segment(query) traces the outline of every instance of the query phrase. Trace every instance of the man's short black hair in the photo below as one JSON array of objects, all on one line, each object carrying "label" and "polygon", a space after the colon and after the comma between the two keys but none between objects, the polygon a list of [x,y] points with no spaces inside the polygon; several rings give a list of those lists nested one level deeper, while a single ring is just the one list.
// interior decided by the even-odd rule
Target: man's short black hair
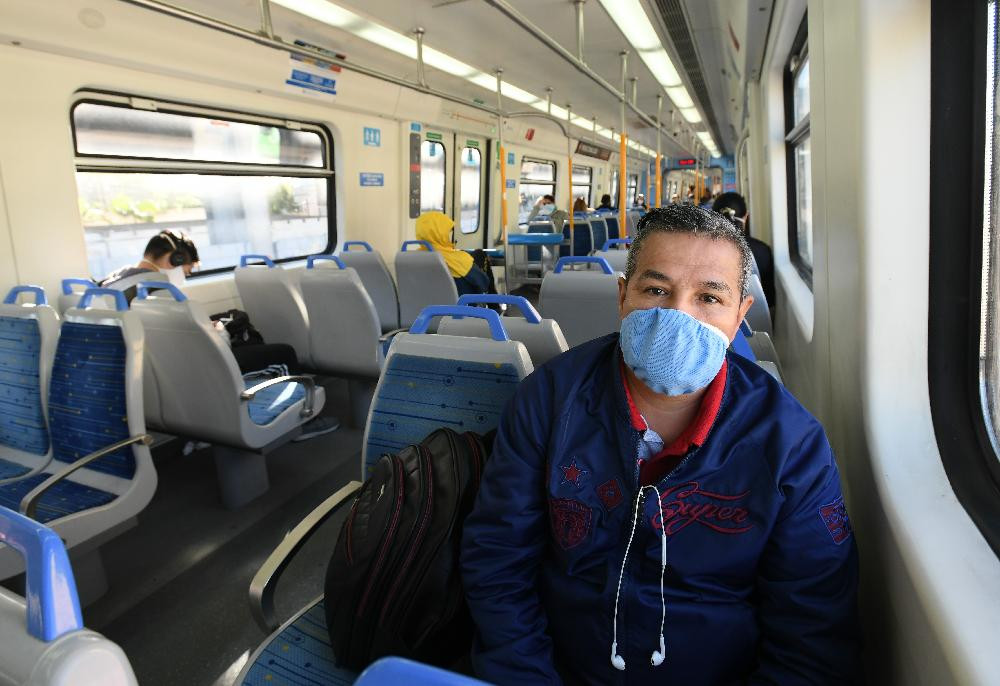
[{"label": "man's short black hair", "polygon": [[601,206],[610,206],[611,202],[611,198],[610,194],[605,194],[601,196],[600,203]]},{"label": "man's short black hair", "polygon": [[741,297],[746,297],[753,258],[749,245],[743,233],[730,221],[716,212],[691,205],[679,205],[673,204],[662,208],[650,209],[639,221],[636,233],[629,248],[625,273],[626,282],[630,279],[635,272],[640,252],[647,236],[656,233],[686,233],[711,239],[730,242],[739,250],[741,257],[740,289]]},{"label": "man's short black hair", "polygon": [[173,231],[164,231],[150,238],[144,251],[144,256],[155,260],[175,252],[179,253],[184,259],[183,264],[194,264],[200,261],[196,245],[188,235]]},{"label": "man's short black hair", "polygon": [[554,196],[550,194],[547,194],[543,196],[543,200],[552,201],[554,204],[555,200]]},{"label": "man's short black hair", "polygon": [[734,216],[741,219],[747,215],[747,205],[745,199],[738,193],[731,191],[723,193],[716,198],[712,206],[713,211],[724,214],[723,209],[730,209],[734,211]]}]

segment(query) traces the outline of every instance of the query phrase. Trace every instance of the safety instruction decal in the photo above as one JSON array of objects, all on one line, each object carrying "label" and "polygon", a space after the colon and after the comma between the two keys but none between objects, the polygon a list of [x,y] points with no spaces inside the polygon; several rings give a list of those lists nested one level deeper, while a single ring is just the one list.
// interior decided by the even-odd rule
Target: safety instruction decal
[{"label": "safety instruction decal", "polygon": [[365,187],[379,187],[384,186],[384,173],[362,172],[360,174],[360,186]]}]

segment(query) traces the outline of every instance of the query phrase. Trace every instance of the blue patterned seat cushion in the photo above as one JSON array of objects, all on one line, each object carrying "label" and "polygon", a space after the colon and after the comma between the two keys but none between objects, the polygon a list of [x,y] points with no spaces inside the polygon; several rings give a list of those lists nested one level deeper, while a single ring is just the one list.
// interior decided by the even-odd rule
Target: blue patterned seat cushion
[{"label": "blue patterned seat cushion", "polygon": [[[33,454],[44,455],[48,452],[49,438],[44,419],[40,390],[39,371],[41,341],[37,321],[32,318],[0,317],[0,444]],[[5,478],[4,473],[0,469],[0,478]]]},{"label": "blue patterned seat cushion", "polygon": [[496,428],[501,413],[520,381],[517,371],[512,364],[497,364],[441,359],[396,353],[388,362],[374,405],[366,448],[366,466],[370,470],[383,453],[398,453],[405,446],[419,442],[437,428],[448,427],[460,432],[469,431],[484,433]]},{"label": "blue patterned seat cushion", "polygon": [[[254,398],[248,402],[248,408],[251,421],[258,425],[265,425],[270,423],[289,407],[302,400],[305,396],[305,388],[301,383],[288,382],[270,387],[258,392]],[[244,379],[245,390],[267,379],[261,378],[250,380]]]},{"label": "blue patterned seat cushion", "polygon": [[[115,494],[66,480],[57,483],[43,495],[39,503],[36,516],[37,521],[44,523],[78,512],[107,504],[116,498]],[[17,511],[23,497],[35,487],[52,475],[48,473],[43,473],[0,486],[0,505]]]},{"label": "blue patterned seat cushion", "polygon": [[[69,322],[63,322],[54,362],[49,398],[49,414],[54,460],[69,463],[109,445],[129,437],[125,383],[126,349],[121,329],[117,326]],[[131,446],[119,450],[88,465],[88,469],[131,480],[136,469]]]},{"label": "blue patterned seat cushion", "polygon": [[267,645],[246,673],[242,686],[289,686],[298,685],[321,686],[350,686],[357,677],[357,672],[336,668],[326,625],[324,603],[320,601],[305,611]]},{"label": "blue patterned seat cushion", "polygon": [[30,471],[29,467],[8,460],[0,459],[0,479],[7,479],[22,475]]}]

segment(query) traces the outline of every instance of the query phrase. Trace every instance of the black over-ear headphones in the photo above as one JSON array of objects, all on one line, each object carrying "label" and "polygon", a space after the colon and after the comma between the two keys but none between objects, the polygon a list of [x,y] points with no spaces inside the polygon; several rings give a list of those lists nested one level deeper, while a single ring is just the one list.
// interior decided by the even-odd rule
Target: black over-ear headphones
[{"label": "black over-ear headphones", "polygon": [[169,262],[171,266],[176,267],[182,266],[190,260],[185,249],[182,253],[179,245],[182,241],[181,237],[175,236],[171,231],[161,231],[160,236],[167,240],[171,247],[171,253],[169,257]]}]

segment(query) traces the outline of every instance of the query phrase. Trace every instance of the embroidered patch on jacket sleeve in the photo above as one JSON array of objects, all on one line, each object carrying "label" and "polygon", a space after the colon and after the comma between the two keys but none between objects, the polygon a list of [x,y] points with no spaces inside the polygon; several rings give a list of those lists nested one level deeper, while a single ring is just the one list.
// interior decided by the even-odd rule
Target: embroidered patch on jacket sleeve
[{"label": "embroidered patch on jacket sleeve", "polygon": [[819,513],[822,520],[836,544],[841,544],[851,536],[852,530],[845,504],[842,497],[832,503],[823,506],[819,509]]},{"label": "embroidered patch on jacket sleeve", "polygon": [[613,478],[597,487],[596,492],[607,512],[609,512],[619,505],[622,501],[623,497],[620,485],[617,479]]},{"label": "embroidered patch on jacket sleeve", "polygon": [[549,504],[550,523],[553,537],[562,549],[568,550],[580,544],[586,537],[592,527],[592,510],[583,503],[572,499],[550,499]]}]

